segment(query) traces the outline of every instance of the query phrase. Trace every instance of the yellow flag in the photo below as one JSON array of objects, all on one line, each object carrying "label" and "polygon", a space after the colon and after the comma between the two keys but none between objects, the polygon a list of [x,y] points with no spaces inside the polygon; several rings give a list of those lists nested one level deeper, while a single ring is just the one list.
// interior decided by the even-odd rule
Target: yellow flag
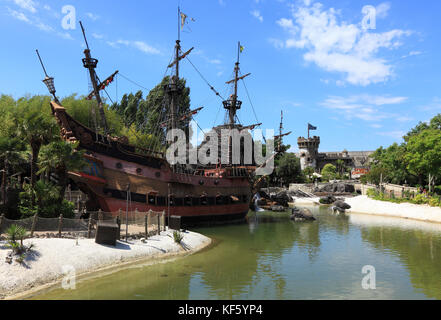
[{"label": "yellow flag", "polygon": [[240,48],[240,53],[242,53],[243,52],[245,48],[241,45]]}]

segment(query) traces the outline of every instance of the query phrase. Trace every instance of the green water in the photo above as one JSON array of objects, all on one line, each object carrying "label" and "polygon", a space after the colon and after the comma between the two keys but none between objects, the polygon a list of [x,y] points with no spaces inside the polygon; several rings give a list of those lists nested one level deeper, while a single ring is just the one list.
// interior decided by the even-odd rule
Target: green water
[{"label": "green water", "polygon": [[[150,266],[134,267],[101,277],[80,282],[75,290],[56,289],[33,298],[36,299],[327,299],[441,299],[441,225],[398,219],[362,215],[338,216],[331,214],[324,208],[313,208],[318,221],[311,223],[293,223],[287,214],[262,213],[257,215],[250,214],[247,224],[195,230],[216,240],[215,244],[207,250],[172,262]],[[376,268],[376,290],[366,290],[362,289],[362,269],[366,264]]]}]

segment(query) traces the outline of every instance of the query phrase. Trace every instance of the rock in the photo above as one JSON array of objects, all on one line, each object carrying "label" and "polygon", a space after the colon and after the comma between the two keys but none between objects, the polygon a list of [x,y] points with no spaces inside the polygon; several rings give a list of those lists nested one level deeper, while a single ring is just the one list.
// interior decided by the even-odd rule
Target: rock
[{"label": "rock", "polygon": [[326,196],[328,197],[324,197],[319,200],[320,203],[325,205],[329,205],[332,204],[336,201],[338,201],[336,200],[338,199],[333,196]]},{"label": "rock", "polygon": [[319,192],[338,193],[354,193],[355,189],[354,185],[350,184],[342,183],[330,183],[322,187],[318,188],[315,189],[315,192]]},{"label": "rock", "polygon": [[304,208],[300,209],[296,208],[294,208],[293,207],[292,212],[291,220],[298,221],[315,221],[316,219],[312,214],[310,210]]},{"label": "rock", "polygon": [[346,210],[351,209],[351,206],[343,201],[344,200],[339,200],[335,202],[334,202],[332,207],[331,208],[335,214],[337,212],[341,213],[345,213]]},{"label": "rock", "polygon": [[283,212],[285,211],[285,207],[281,206],[272,206],[271,209],[271,211],[276,212]]}]

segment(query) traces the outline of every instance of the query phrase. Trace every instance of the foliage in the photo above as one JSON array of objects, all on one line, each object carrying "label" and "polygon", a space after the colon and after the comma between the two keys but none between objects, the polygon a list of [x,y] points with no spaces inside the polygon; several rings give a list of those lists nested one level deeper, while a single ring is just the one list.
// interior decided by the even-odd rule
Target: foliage
[{"label": "foliage", "polygon": [[[36,212],[40,217],[47,218],[53,218],[58,217],[61,213],[66,218],[73,218],[75,214],[74,211],[74,204],[64,199],[60,202],[60,188],[49,182],[42,180],[38,180],[34,188],[26,184],[24,186],[24,191],[20,193],[20,203],[19,208],[23,218],[27,218],[33,216]],[[36,205],[31,205],[31,199],[33,193],[36,200]]]},{"label": "foliage", "polygon": [[313,182],[315,170],[311,167],[308,167],[303,170],[303,175],[307,178],[307,182]]},{"label": "foliage", "polygon": [[[86,100],[84,96],[79,96],[76,94],[74,94],[65,98],[61,101],[62,106],[66,108],[67,112],[77,121],[86,126],[90,128],[95,128],[95,122],[92,116],[91,111],[94,107],[96,116],[95,120],[98,126],[100,124],[99,113],[96,100]],[[105,114],[110,132],[109,133],[113,135],[122,135],[124,128],[124,124],[123,120],[120,115],[116,113],[113,109],[108,106],[107,104],[103,103],[104,112]]]},{"label": "foliage", "polygon": [[408,184],[414,186],[425,187],[429,182],[429,174],[433,179],[434,184],[441,181],[441,114],[437,114],[429,123],[421,122],[414,128],[410,130],[404,138],[404,142],[400,144],[395,143],[386,149],[382,147],[376,150],[372,157],[373,163],[371,167],[371,171],[377,169],[377,174],[368,175],[363,181],[374,182],[371,180],[378,180],[378,172],[383,172],[383,181],[396,184]]},{"label": "foliage", "polygon": [[76,150],[78,146],[78,142],[74,144],[62,141],[56,141],[42,147],[39,157],[38,164],[40,169],[37,174],[45,173],[47,177],[51,172],[55,172],[58,176],[58,185],[60,189],[59,198],[59,203],[62,202],[68,182],[68,171],[81,171],[87,164],[83,156],[85,151]]},{"label": "foliage", "polygon": [[388,171],[384,168],[380,167],[375,167],[371,169],[369,173],[361,177],[361,179],[360,179],[362,183],[369,183],[373,184],[378,185],[381,183],[381,179],[383,178],[383,182],[387,175]]},{"label": "foliage", "polygon": [[436,195],[432,195],[432,196],[424,194],[419,193],[415,195],[408,191],[404,193],[404,198],[397,198],[393,195],[389,196],[375,189],[369,189],[367,192],[367,196],[375,200],[391,202],[396,203],[411,203],[421,205],[429,205],[433,207],[441,207],[441,197]]},{"label": "foliage", "polygon": [[421,179],[429,174],[436,176],[439,176],[441,172],[441,130],[432,129],[428,129],[410,137],[407,143],[407,152],[405,156],[407,163],[407,169],[413,174],[417,176]]},{"label": "foliage", "polygon": [[284,153],[280,158],[277,166],[275,170],[276,175],[283,184],[288,185],[291,183],[302,182],[303,180],[302,172],[301,170],[300,159],[296,157],[296,155],[292,153]]},{"label": "foliage", "polygon": [[[130,128],[133,124],[137,132],[144,134],[148,133],[154,135],[164,146],[166,141],[165,131],[167,126],[161,127],[160,124],[165,122],[170,112],[170,101],[165,89],[170,81],[170,76],[165,76],[162,81],[150,91],[147,97],[143,99],[142,91],[139,91],[135,94],[125,94],[122,98],[120,103],[116,103],[111,106],[111,109],[121,116],[126,127]],[[177,108],[177,115],[182,115],[187,114],[190,110],[190,88],[186,87],[186,80],[181,78],[178,84],[180,90],[178,95],[176,104]],[[177,122],[177,127],[185,131],[188,137],[189,129],[189,119]]]},{"label": "foliage", "polygon": [[[6,231],[7,236],[9,244],[11,245],[14,251],[18,251],[24,247],[23,242],[24,238],[28,235],[26,229],[21,226],[15,225],[11,225]],[[20,245],[18,245],[17,240],[21,241],[20,242]]]},{"label": "foliage", "polygon": [[178,244],[181,244],[182,240],[183,240],[184,236],[180,231],[175,230],[174,232],[173,230],[173,234],[174,242]]},{"label": "foliage", "polygon": [[337,175],[337,167],[331,164],[326,164],[328,165],[325,165],[321,172],[323,181],[328,181],[336,179]]}]

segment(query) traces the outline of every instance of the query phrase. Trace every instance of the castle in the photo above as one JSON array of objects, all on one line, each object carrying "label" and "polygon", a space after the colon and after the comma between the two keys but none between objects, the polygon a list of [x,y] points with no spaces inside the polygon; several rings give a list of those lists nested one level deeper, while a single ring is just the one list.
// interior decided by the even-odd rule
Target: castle
[{"label": "castle", "polygon": [[299,137],[298,140],[299,152],[298,157],[300,158],[301,168],[303,170],[308,167],[312,168],[319,174],[326,164],[331,164],[336,165],[338,160],[342,160],[345,166],[353,169],[353,172],[362,173],[366,173],[369,166],[370,159],[369,157],[374,151],[366,151],[350,152],[346,150],[339,152],[333,152],[319,153],[320,137],[315,136],[310,138]]}]

